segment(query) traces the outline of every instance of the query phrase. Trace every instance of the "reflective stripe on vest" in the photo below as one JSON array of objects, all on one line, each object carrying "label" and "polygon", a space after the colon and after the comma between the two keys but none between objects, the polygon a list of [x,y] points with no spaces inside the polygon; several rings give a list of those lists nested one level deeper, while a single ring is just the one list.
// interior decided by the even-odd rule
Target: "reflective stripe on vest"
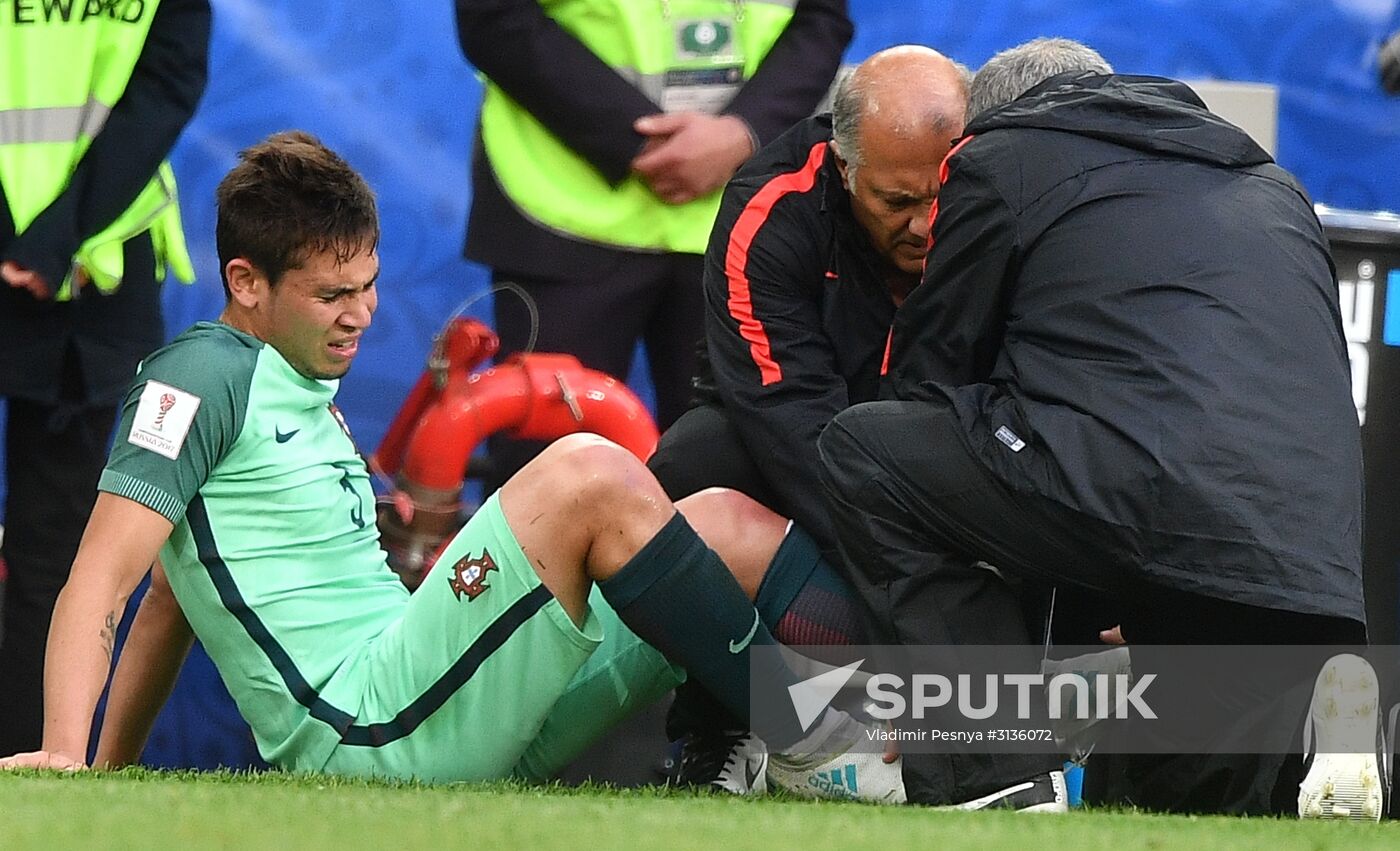
[{"label": "reflective stripe on vest", "polygon": [[[523,214],[541,226],[574,238],[632,249],[700,254],[704,251],[719,203],[720,190],[683,205],[666,205],[639,179],[631,176],[615,187],[489,80],[481,108],[480,129],[484,149],[500,188]],[[750,78],[791,19],[796,0],[540,0],[545,13],[653,101],[659,103],[669,71],[741,66],[743,79]],[[732,20],[733,56],[677,58],[679,34],[687,24]]]},{"label": "reflective stripe on vest", "polygon": [[83,107],[43,107],[28,109],[0,110],[0,144],[30,144],[60,142],[69,142],[81,136],[94,136],[104,125],[111,111],[110,107],[91,98]]},{"label": "reflective stripe on vest", "polygon": [[[65,189],[76,167],[126,89],[143,48],[160,0],[106,0],[100,3],[36,3],[27,14],[0,30],[0,181],[17,233],[23,233]],[[185,283],[194,280],[193,269],[181,229],[173,172],[164,162],[133,203],[102,231],[89,237],[78,249],[68,276],[57,289],[56,300],[72,298],[74,273],[80,266],[100,292],[111,292],[120,285],[124,269],[123,243],[148,231],[156,248],[157,273],[163,278],[167,268]]]}]

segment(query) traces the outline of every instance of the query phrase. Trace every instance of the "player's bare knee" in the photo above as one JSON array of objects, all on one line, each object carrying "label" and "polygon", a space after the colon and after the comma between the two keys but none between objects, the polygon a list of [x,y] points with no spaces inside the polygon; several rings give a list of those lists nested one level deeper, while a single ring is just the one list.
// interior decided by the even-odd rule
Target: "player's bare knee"
[{"label": "player's bare knee", "polygon": [[582,536],[583,568],[592,580],[608,579],[646,545],[676,512],[662,489],[640,459],[615,444],[598,437],[581,435],[559,440],[550,446],[548,459],[541,455],[540,482],[547,485],[536,510],[552,513],[556,525]]},{"label": "player's bare knee", "polygon": [[677,506],[697,533],[722,559],[748,594],[753,597],[786,532],[787,520],[749,497],[737,491],[720,488],[710,488],[679,501]]},{"label": "player's bare knee", "polygon": [[677,507],[700,536],[713,549],[720,551],[730,546],[742,536],[744,528],[752,521],[772,512],[738,491],[717,487],[700,491],[677,502]]},{"label": "player's bare knee", "polygon": [[599,436],[590,434],[574,434],[557,440],[548,448],[549,458],[541,457],[549,465],[541,472],[548,476],[549,488],[558,495],[560,510],[575,511],[594,516],[617,510],[619,503],[639,501],[651,504],[665,500],[664,493],[641,461],[627,450]]}]

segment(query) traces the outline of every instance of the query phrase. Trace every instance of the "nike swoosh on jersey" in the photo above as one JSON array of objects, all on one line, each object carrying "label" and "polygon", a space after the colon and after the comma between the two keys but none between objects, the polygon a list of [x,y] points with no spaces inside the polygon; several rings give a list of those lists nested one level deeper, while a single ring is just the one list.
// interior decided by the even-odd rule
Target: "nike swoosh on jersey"
[{"label": "nike swoosh on jersey", "polygon": [[747,648],[754,637],[760,624],[759,613],[755,610],[754,622],[746,636],[738,642],[730,640],[728,645],[728,649],[731,654],[736,654],[740,653]]},{"label": "nike swoosh on jersey", "polygon": [[294,429],[284,433],[275,427],[274,428],[274,433],[275,441],[280,444],[288,442],[299,433],[300,429]]}]

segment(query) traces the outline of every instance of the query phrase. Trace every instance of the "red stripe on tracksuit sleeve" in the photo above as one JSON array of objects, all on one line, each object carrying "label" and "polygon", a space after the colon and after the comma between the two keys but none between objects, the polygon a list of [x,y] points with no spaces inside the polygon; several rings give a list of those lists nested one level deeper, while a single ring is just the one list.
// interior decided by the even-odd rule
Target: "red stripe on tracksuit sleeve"
[{"label": "red stripe on tracksuit sleeve", "polygon": [[725,268],[728,285],[728,310],[738,324],[741,337],[748,342],[751,355],[760,372],[761,383],[766,386],[782,380],[782,370],[772,355],[769,339],[761,321],[754,315],[746,269],[750,247],[757,232],[767,221],[774,205],[784,196],[792,192],[807,192],[814,186],[817,174],[825,158],[827,142],[819,142],[811,148],[806,162],[800,170],[777,175],[764,184],[746,205],[732,228],[725,258]]},{"label": "red stripe on tracksuit sleeve", "polygon": [[887,374],[891,349],[893,328],[892,326],[887,335],[887,340],[879,375],[883,376]]}]

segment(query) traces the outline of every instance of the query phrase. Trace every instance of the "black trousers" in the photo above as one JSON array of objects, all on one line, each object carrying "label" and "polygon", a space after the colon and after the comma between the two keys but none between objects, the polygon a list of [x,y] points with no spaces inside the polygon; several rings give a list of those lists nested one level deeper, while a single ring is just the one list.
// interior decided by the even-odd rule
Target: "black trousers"
[{"label": "black trousers", "polygon": [[[1058,629],[1081,642],[1118,623],[1131,644],[1354,643],[1364,641],[1364,625],[1346,620],[1263,609],[1162,588],[1136,572],[1124,532],[1037,496],[1010,490],[972,454],[954,410],[945,402],[869,402],[839,414],[820,440],[823,475],[844,560],[882,640],[911,645],[1026,644],[1034,642],[1015,589],[973,562],[989,561],[1011,580],[1066,590],[1079,611]],[[1115,788],[1109,796],[1154,809],[1244,813],[1276,811],[1290,781],[1294,797],[1299,761],[1266,755],[1186,756],[1114,760]],[[934,804],[976,797],[1055,766],[1044,757],[989,755],[910,755],[905,758],[905,781],[911,800]]]},{"label": "black trousers", "polygon": [[[1091,804],[1125,805],[1166,812],[1254,815],[1296,814],[1298,786],[1304,775],[1302,728],[1316,672],[1341,645],[1361,650],[1366,641],[1365,625],[1351,620],[1261,608],[1157,587],[1142,596],[1115,595],[1100,598],[1132,646],[1134,665],[1154,669],[1153,654],[1174,652],[1156,645],[1249,645],[1289,647],[1294,659],[1288,670],[1198,670],[1193,696],[1203,705],[1229,706],[1236,721],[1233,727],[1218,729],[1216,753],[1170,754],[1110,753],[1093,756],[1086,770],[1084,799]],[[1242,735],[1261,741],[1266,730],[1293,741],[1291,753],[1235,753],[1231,738]],[[1172,735],[1170,730],[1153,729],[1156,723],[1121,731],[1129,747],[1141,735]],[[1164,723],[1191,725],[1193,734],[1201,733],[1197,721],[1179,716]]]},{"label": "black trousers", "polygon": [[[616,252],[616,264],[597,280],[582,281],[564,276],[546,278],[493,272],[493,284],[514,283],[526,290],[538,308],[539,326],[534,351],[573,354],[587,367],[626,380],[638,340],[644,343],[655,396],[657,426],[664,432],[686,409],[692,396],[691,382],[697,368],[697,349],[703,333],[703,259],[700,255]],[[498,359],[525,350],[531,331],[530,313],[519,298],[508,292],[497,292],[494,299],[494,320],[501,343]],[[504,481],[543,449],[543,442],[510,440],[499,435],[488,442],[496,486]]]},{"label": "black trousers", "polygon": [[3,552],[9,575],[4,597],[4,633],[0,640],[0,755],[37,749],[41,744],[43,667],[49,623],[58,593],[66,582],[79,542],[96,498],[96,486],[107,457],[108,442],[116,414],[116,406],[82,407],[67,405],[48,406],[13,398],[9,400],[5,440],[8,489],[6,496]]},{"label": "black trousers", "polygon": [[[964,446],[952,411],[923,403],[877,402],[857,405],[839,414],[824,431],[819,443],[823,478],[847,575],[866,608],[874,643],[946,647],[960,645],[1019,645],[1026,648],[1025,668],[1032,671],[1039,665],[1019,595],[996,574],[975,563],[983,559],[1005,570],[1012,561],[1036,559],[1058,549],[1065,564],[1071,561],[1069,547],[1047,547],[1032,530],[1008,492],[988,474]],[[1050,755],[955,753],[929,754],[907,753],[904,757],[905,789],[912,803],[950,804],[979,797],[1059,767],[1062,760]]]},{"label": "black trousers", "polygon": [[774,495],[731,422],[727,413],[718,407],[703,405],[688,410],[663,433],[648,466],[673,502],[710,487],[723,487],[739,491],[776,511]]}]

